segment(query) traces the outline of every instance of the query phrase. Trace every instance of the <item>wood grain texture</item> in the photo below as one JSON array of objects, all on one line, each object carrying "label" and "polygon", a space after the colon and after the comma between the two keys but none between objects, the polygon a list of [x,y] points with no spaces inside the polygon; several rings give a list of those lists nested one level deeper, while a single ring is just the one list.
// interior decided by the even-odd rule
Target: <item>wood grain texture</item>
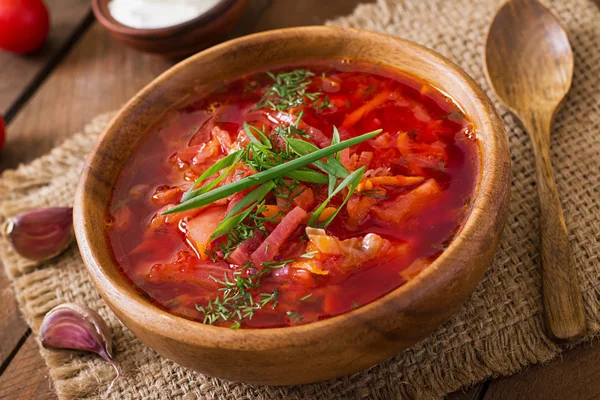
[{"label": "wood grain texture", "polygon": [[[126,105],[109,125],[92,152],[84,169],[74,204],[74,224],[80,251],[93,281],[107,304],[122,322],[140,339],[159,353],[185,367],[210,375],[230,380],[257,384],[288,385],[327,380],[362,370],[394,355],[412,345],[446,321],[468,297],[487,269],[495,251],[508,209],[510,170],[507,139],[500,119],[491,102],[473,80],[456,66],[432,51],[408,41],[371,32],[329,27],[305,27],[263,33],[244,38],[200,53],[171,69],[149,85]],[[237,77],[252,70],[314,57],[319,58],[359,58],[391,66],[424,79],[452,96],[463,108],[477,129],[482,161],[477,194],[473,201],[473,209],[463,228],[446,250],[419,276],[376,301],[348,313],[315,323],[278,329],[250,329],[234,330],[206,325],[175,316],[154,306],[140,295],[130,283],[123,278],[107,246],[106,237],[97,227],[104,223],[106,206],[116,177],[137,142],[165,111],[192,92],[191,81],[200,86]],[[253,364],[251,371],[239,366]]]},{"label": "wood grain texture", "polygon": [[554,177],[550,154],[550,136],[552,120],[570,87],[573,73],[573,54],[565,31],[550,11],[535,0],[511,0],[500,9],[490,27],[485,50],[488,77],[497,95],[520,119],[531,137],[535,157],[536,175],[540,212],[541,253],[543,272],[543,293],[545,324],[548,335],[558,342],[574,341],[584,334],[586,326],[581,292],[575,269],[575,262],[569,243],[567,230]]},{"label": "wood grain texture", "polygon": [[151,80],[172,65],[172,63],[153,56],[140,53],[112,39],[100,25],[94,24],[52,74],[8,127],[10,131],[0,162],[0,170],[15,167],[20,163],[28,162],[51,150],[58,143],[79,130],[96,115],[117,109],[127,100]]},{"label": "wood grain texture", "polygon": [[51,59],[59,55],[68,39],[74,32],[79,24],[90,11],[90,5],[88,0],[46,0],[51,19],[51,30],[47,41],[40,51],[32,55],[22,56],[4,52],[0,52],[0,70],[2,74],[0,81],[0,113],[5,114],[11,106],[39,74],[43,73]]},{"label": "wood grain texture", "polygon": [[5,362],[10,361],[9,358],[22,338],[27,329],[27,325],[22,318],[18,308],[16,300],[8,278],[4,273],[4,269],[0,260],[0,304],[2,305],[0,308],[0,366],[0,370],[5,367]]},{"label": "wood grain texture", "polygon": [[525,371],[519,374],[496,380],[491,382],[483,400],[595,400],[600,398],[600,382],[598,378],[600,361],[600,344],[596,341],[591,343],[587,343],[562,354],[561,357],[548,363],[531,366]]},{"label": "wood grain texture", "polygon": [[52,391],[50,382],[47,376],[47,369],[45,364],[39,353],[38,347],[33,337],[29,336],[16,356],[5,371],[0,377],[0,399],[13,400],[23,399],[32,400],[46,400],[55,399],[56,395]]}]

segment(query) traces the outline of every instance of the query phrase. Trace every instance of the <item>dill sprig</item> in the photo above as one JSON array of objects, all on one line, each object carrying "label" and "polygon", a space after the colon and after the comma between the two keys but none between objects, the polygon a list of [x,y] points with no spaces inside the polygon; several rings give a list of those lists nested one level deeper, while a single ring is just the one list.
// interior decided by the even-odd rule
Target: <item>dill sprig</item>
[{"label": "dill sprig", "polygon": [[293,311],[287,311],[286,314],[288,316],[288,320],[291,322],[295,322],[293,323],[298,324],[302,321],[303,316],[301,313]]},{"label": "dill sprig", "polygon": [[196,309],[204,314],[203,323],[213,325],[218,322],[232,322],[231,328],[235,329],[240,327],[243,319],[251,319],[257,310],[264,308],[271,304],[274,309],[277,305],[277,299],[280,291],[276,289],[269,293],[258,293],[256,296],[254,293],[260,286],[261,279],[275,268],[280,268],[280,266],[267,266],[261,270],[258,274],[245,277],[241,276],[245,268],[234,272],[233,280],[230,280],[225,272],[223,279],[214,278],[211,274],[210,278],[222,286],[218,289],[223,293],[213,299],[208,301],[206,305],[202,306],[197,303],[195,305]]},{"label": "dill sprig", "polygon": [[257,104],[256,109],[268,107],[276,111],[283,111],[304,105],[306,105],[305,98],[314,103],[323,92],[307,92],[308,88],[315,74],[306,70],[299,69],[288,72],[275,74],[267,71],[267,75],[275,82],[269,88]]}]

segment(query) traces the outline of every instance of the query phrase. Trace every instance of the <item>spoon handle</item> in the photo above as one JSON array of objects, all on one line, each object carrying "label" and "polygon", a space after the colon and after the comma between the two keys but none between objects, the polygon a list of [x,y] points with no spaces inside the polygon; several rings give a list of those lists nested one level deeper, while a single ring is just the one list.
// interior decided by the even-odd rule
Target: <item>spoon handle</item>
[{"label": "spoon handle", "polygon": [[557,188],[555,183],[550,153],[550,140],[551,118],[532,113],[528,119],[523,122],[532,139],[536,167],[536,179],[538,191],[540,210],[541,252],[543,271],[543,297],[545,324],[548,334],[555,342],[569,342],[580,338],[586,330],[586,325],[581,292],[575,268],[575,261],[569,243],[567,230]]}]

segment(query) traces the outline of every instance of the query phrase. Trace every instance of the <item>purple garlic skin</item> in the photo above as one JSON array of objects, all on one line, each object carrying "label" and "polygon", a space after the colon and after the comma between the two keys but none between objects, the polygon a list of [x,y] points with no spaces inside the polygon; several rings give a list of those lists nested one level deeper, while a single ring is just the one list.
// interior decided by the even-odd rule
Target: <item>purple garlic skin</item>
[{"label": "purple garlic skin", "polygon": [[42,322],[39,338],[42,345],[46,348],[68,349],[92,352],[96,353],[111,364],[116,372],[116,376],[110,384],[104,397],[108,395],[114,383],[120,376],[120,371],[113,358],[112,347],[112,334],[106,323],[98,313],[88,307],[73,303],[65,303],[55,307],[46,314]]},{"label": "purple garlic skin", "polygon": [[7,224],[6,233],[11,244],[14,250],[23,257],[35,261],[44,261],[52,258],[58,255],[68,248],[74,238],[72,214],[74,210],[70,207],[58,207],[54,208],[43,208],[22,213],[11,219]]},{"label": "purple garlic skin", "polygon": [[40,341],[43,346],[47,348],[59,348],[95,352],[108,361],[112,363],[112,339],[111,332],[103,319],[93,310],[87,307],[73,303],[65,303],[55,307],[46,314],[42,323],[40,331]]}]

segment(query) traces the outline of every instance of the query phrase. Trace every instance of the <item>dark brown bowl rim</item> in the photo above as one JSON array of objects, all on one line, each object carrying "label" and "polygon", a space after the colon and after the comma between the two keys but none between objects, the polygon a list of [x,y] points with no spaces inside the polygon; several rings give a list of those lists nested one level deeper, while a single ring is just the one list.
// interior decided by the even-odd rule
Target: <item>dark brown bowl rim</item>
[{"label": "dark brown bowl rim", "polygon": [[92,0],[92,9],[95,16],[102,25],[109,30],[116,33],[143,38],[165,37],[177,35],[191,30],[201,25],[211,23],[220,16],[224,14],[240,0],[221,0],[211,8],[191,20],[178,24],[160,28],[134,28],[121,23],[114,18],[108,9],[108,2],[111,0]]},{"label": "dark brown bowl rim", "polygon": [[[109,249],[91,249],[87,234],[88,228],[85,224],[87,206],[83,206],[86,196],[85,183],[94,173],[87,167],[82,172],[75,198],[74,218],[77,241],[88,271],[99,290],[136,325],[152,327],[154,334],[193,346],[226,350],[253,351],[265,351],[294,346],[311,346],[326,337],[331,337],[339,329],[352,329],[356,320],[367,322],[386,318],[390,311],[387,307],[392,300],[396,308],[406,308],[426,295],[419,287],[438,284],[448,279],[449,270],[442,267],[451,262],[453,255],[468,247],[470,254],[483,254],[492,244],[481,242],[472,243],[464,236],[467,231],[490,235],[494,232],[491,224],[485,221],[491,216],[499,215],[505,205],[498,197],[503,198],[510,191],[510,180],[500,166],[510,162],[507,140],[502,121],[490,99],[474,80],[456,64],[434,51],[411,41],[385,34],[358,29],[322,26],[308,26],[268,31],[245,36],[212,47],[186,59],[169,69],[146,86],[122,108],[97,140],[86,162],[87,166],[99,151],[104,139],[122,117],[137,107],[147,95],[156,89],[162,82],[201,58],[220,53],[233,45],[239,46],[267,40],[274,34],[297,41],[302,35],[329,35],[344,36],[344,34],[367,35],[378,41],[395,40],[400,47],[410,47],[428,57],[437,59],[470,92],[477,98],[477,106],[481,111],[482,124],[477,128],[490,131],[490,135],[501,139],[490,140],[490,149],[480,157],[489,159],[488,163],[482,163],[472,210],[459,233],[441,255],[426,269],[410,281],[372,302],[356,309],[324,320],[296,326],[258,329],[236,329],[207,325],[171,314],[157,307],[147,300],[136,297],[132,285],[123,278],[114,279],[106,274],[94,254]],[[287,334],[285,344],[280,339],[282,330]]]}]

